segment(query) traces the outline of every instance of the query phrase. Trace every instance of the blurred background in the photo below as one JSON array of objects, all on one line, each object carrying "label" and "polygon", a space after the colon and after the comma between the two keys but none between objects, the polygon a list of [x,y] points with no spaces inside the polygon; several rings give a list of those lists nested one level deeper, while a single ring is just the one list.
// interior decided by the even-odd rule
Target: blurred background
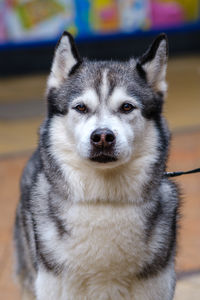
[{"label": "blurred background", "polygon": [[[170,54],[167,79],[169,84],[169,90],[164,113],[168,121],[172,134],[171,148],[168,166],[168,171],[179,171],[200,167],[200,0],[27,0],[0,0],[0,271],[0,300],[20,300],[19,291],[12,278],[12,233],[15,211],[19,196],[19,183],[21,172],[37,143],[37,132],[40,124],[45,115],[45,86],[56,43],[64,30],[70,31],[75,37],[81,55],[93,59],[117,59],[124,60],[132,56],[137,56],[143,53],[158,33],[163,32],[168,34]],[[175,300],[200,300],[200,174],[183,176],[176,179],[180,186],[182,193],[183,202],[181,210],[182,217],[180,223],[178,250],[176,267],[178,282],[176,291]]]}]

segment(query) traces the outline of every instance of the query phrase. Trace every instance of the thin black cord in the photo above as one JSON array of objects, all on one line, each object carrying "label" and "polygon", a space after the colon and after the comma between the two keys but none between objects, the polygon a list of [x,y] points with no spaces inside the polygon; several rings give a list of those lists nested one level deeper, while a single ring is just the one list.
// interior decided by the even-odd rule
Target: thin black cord
[{"label": "thin black cord", "polygon": [[191,171],[187,171],[183,172],[185,171],[175,172],[165,172],[165,176],[168,177],[173,177],[180,176],[182,175],[195,173],[200,172],[200,168],[196,168],[198,169],[189,170]]}]

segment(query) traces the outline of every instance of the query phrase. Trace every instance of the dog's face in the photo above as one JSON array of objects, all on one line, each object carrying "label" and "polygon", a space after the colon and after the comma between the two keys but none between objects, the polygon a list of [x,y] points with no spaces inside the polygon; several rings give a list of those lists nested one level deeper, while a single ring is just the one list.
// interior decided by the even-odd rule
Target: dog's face
[{"label": "dog's face", "polygon": [[[87,87],[83,91],[79,96],[74,98],[69,104],[67,117],[69,125],[73,124],[70,129],[73,137],[75,147],[74,151],[77,151],[80,156],[85,159],[100,163],[120,162],[124,162],[130,159],[134,148],[135,135],[141,133],[143,126],[143,119],[141,116],[141,106],[136,97],[129,95],[124,86],[117,86],[110,90],[110,83],[108,77],[109,70],[105,68],[102,72],[98,89],[94,88],[93,82]],[[114,73],[112,75],[118,75]]]},{"label": "dog's face", "polygon": [[133,59],[127,62],[92,62],[80,59],[72,38],[67,32],[62,37],[56,50],[51,73],[48,82],[49,116],[54,118],[51,137],[54,138],[58,148],[62,144],[62,155],[66,155],[70,152],[79,159],[91,164],[96,167],[112,167],[129,161],[132,157],[138,153],[144,133],[148,126],[148,121],[157,117],[161,112],[162,102],[166,89],[165,76],[167,56],[167,49],[166,38],[163,34],[157,38],[147,53],[137,60]]}]

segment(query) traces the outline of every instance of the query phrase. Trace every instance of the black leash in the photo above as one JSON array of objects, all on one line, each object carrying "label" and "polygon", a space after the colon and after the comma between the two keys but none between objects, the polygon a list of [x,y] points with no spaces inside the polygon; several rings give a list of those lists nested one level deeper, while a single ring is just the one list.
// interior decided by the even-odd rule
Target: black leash
[{"label": "black leash", "polygon": [[168,177],[174,177],[183,175],[188,174],[196,173],[200,172],[200,168],[196,168],[198,169],[194,169],[189,171],[182,172],[184,171],[176,172],[165,172],[165,176]]}]

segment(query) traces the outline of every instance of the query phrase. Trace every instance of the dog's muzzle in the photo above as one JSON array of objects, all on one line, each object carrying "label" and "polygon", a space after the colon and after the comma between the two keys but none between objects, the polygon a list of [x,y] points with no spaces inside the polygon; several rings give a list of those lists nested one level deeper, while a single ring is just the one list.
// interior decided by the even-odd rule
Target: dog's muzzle
[{"label": "dog's muzzle", "polygon": [[90,158],[93,161],[104,163],[116,161],[117,159],[114,154],[114,148],[116,140],[116,137],[114,133],[110,130],[106,128],[98,128],[91,134],[90,139],[92,147]]}]

